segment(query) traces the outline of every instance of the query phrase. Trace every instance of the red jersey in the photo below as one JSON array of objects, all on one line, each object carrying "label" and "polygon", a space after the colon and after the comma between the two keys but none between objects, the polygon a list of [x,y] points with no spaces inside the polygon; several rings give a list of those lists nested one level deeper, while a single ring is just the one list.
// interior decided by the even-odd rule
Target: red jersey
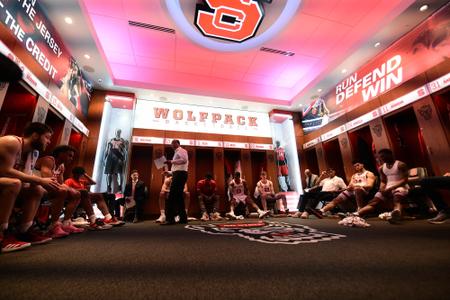
[{"label": "red jersey", "polygon": [[73,178],[70,178],[66,180],[65,181],[64,183],[68,186],[77,190],[84,190],[87,188],[81,180],[77,180]]},{"label": "red jersey", "polygon": [[203,194],[209,196],[213,195],[216,189],[216,182],[213,180],[208,181],[204,179],[201,180],[197,182],[197,189]]},{"label": "red jersey", "polygon": [[276,149],[276,153],[277,159],[279,165],[284,165],[286,161],[285,155],[285,151],[284,148],[280,147]]}]

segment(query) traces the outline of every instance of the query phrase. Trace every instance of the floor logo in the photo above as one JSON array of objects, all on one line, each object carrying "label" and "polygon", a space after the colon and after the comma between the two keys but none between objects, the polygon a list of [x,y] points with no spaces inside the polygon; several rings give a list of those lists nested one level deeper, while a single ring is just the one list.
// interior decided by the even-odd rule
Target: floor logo
[{"label": "floor logo", "polygon": [[281,222],[257,222],[255,223],[243,223],[221,224],[191,225],[186,226],[187,229],[196,230],[209,234],[224,235],[234,235],[253,241],[272,244],[293,244],[314,243],[334,240],[346,237],[345,235],[334,234],[320,231],[304,225]]}]

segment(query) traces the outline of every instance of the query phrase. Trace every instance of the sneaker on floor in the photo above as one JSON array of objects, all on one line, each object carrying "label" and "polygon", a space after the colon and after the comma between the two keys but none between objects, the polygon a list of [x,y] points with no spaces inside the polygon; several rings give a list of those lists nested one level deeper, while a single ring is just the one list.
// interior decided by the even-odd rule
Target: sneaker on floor
[{"label": "sneaker on floor", "polygon": [[323,219],[323,215],[322,211],[315,209],[312,208],[308,209],[308,211],[309,213],[314,215],[315,216],[319,219]]},{"label": "sneaker on floor", "polygon": [[236,220],[237,217],[236,216],[233,212],[228,212],[230,213],[226,213],[226,217],[230,219],[231,220]]},{"label": "sneaker on floor", "polygon": [[207,213],[203,213],[201,219],[199,220],[204,221],[209,221],[210,219]]},{"label": "sneaker on floor", "polygon": [[295,218],[300,218],[302,214],[302,212],[298,211],[291,216]]},{"label": "sneaker on floor", "polygon": [[378,215],[379,219],[387,221],[385,220],[388,220],[391,216],[391,212],[385,212]]},{"label": "sneaker on floor", "polygon": [[31,246],[31,243],[18,240],[14,235],[6,235],[0,245],[1,247],[1,252],[8,253],[6,252],[11,252],[21,250],[27,248]]},{"label": "sneaker on floor", "polygon": [[441,224],[445,223],[445,221],[448,217],[448,216],[444,211],[440,211],[435,217],[427,220],[428,223],[433,224]]},{"label": "sneaker on floor", "polygon": [[79,226],[81,227],[89,225],[89,222],[85,219],[83,217],[79,217],[73,220],[72,221],[72,225],[75,226]]},{"label": "sneaker on floor", "polygon": [[160,217],[156,220],[154,221],[157,223],[164,223],[166,221],[166,217],[162,215],[160,215]]},{"label": "sneaker on floor", "polygon": [[180,216],[178,214],[177,217],[176,215],[174,219],[177,224],[180,220]]},{"label": "sneaker on floor", "polygon": [[243,215],[238,215],[237,217],[236,215],[236,220],[244,220],[245,219]]},{"label": "sneaker on floor", "polygon": [[31,243],[31,245],[35,245],[42,244],[49,242],[53,239],[52,238],[44,235],[36,231],[32,230],[28,230],[26,233],[22,233],[18,234],[17,238],[25,242]]},{"label": "sneaker on floor", "polygon": [[103,219],[104,224],[108,224],[114,226],[121,226],[125,224],[125,222],[121,221],[120,221],[115,217],[110,218],[112,219]]},{"label": "sneaker on floor", "polygon": [[67,237],[67,236],[71,233],[63,229],[63,226],[60,224],[58,224],[54,226],[49,230],[49,236],[53,239],[55,239]]},{"label": "sneaker on floor", "polygon": [[259,211],[258,214],[258,218],[262,219],[262,218],[266,217],[269,213],[269,211]]},{"label": "sneaker on floor", "polygon": [[400,210],[393,210],[389,218],[387,218],[387,221],[391,224],[399,224],[401,219],[401,214]]},{"label": "sneaker on floor", "polygon": [[72,234],[80,233],[84,232],[84,229],[82,228],[78,228],[74,226],[71,224],[67,225],[62,225],[62,230],[63,230],[68,233],[70,234],[74,233]]},{"label": "sneaker on floor", "polygon": [[216,212],[212,214],[210,219],[214,221],[219,221],[223,219],[220,215],[220,213]]},{"label": "sneaker on floor", "polygon": [[308,219],[309,217],[309,213],[305,211],[306,212],[301,213],[300,218],[303,219]]},{"label": "sneaker on floor", "polygon": [[197,221],[197,218],[191,217],[187,217],[187,221]]},{"label": "sneaker on floor", "polygon": [[104,224],[102,225],[98,223],[93,223],[89,225],[88,229],[94,231],[99,231],[111,229],[113,226],[108,224]]}]

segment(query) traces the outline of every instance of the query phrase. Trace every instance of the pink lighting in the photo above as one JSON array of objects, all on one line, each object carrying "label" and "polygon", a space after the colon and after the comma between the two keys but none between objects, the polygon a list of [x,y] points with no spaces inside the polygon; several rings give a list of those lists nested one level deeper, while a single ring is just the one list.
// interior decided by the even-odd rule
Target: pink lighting
[{"label": "pink lighting", "polygon": [[[414,0],[393,0],[389,1],[369,0],[365,1],[355,0],[344,1],[336,0],[303,0],[299,10],[287,26],[274,38],[265,43],[264,47],[295,52],[294,56],[286,56],[263,52],[256,48],[240,52],[219,52],[204,48],[188,40],[170,17],[161,1],[127,0],[109,1],[106,5],[104,0],[79,0],[83,10],[86,15],[97,44],[106,62],[114,84],[119,85],[244,100],[281,105],[291,105],[293,99],[299,97],[305,89],[312,87],[347,57],[362,43],[367,40],[411,4]],[[130,26],[127,21],[135,21],[174,29],[176,34]],[[275,0],[271,5],[277,5]]]}]

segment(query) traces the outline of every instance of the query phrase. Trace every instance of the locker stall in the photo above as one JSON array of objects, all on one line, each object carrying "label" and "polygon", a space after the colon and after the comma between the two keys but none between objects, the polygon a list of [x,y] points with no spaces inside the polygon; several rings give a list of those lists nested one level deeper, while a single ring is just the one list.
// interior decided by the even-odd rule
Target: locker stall
[{"label": "locker stall", "polygon": [[22,136],[25,126],[32,121],[38,98],[36,93],[32,92],[30,88],[26,87],[25,83],[11,83],[8,87],[3,104],[0,110],[0,135],[9,135],[7,134]]},{"label": "locker stall", "polygon": [[336,171],[336,175],[344,179],[345,181],[346,176],[344,167],[343,162],[342,155],[338,139],[337,138],[324,142],[323,145],[323,149],[326,163],[328,168],[332,168]]},{"label": "locker stall", "polygon": [[388,116],[384,118],[387,132],[391,142],[392,149],[397,159],[406,163],[409,168],[424,167],[427,169],[429,175],[433,175],[433,170],[427,153],[427,149],[413,108],[410,107],[406,109]]}]

